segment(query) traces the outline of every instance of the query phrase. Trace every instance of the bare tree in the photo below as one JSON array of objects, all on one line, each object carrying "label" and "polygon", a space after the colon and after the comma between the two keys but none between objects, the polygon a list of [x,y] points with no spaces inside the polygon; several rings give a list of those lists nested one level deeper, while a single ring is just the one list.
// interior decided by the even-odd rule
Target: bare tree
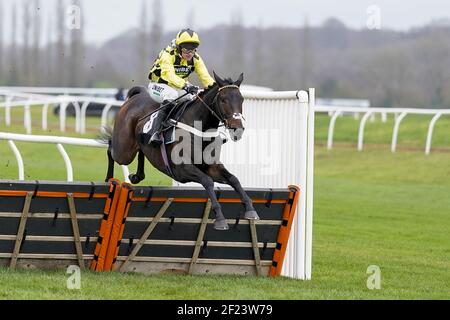
[{"label": "bare tree", "polygon": [[227,31],[226,42],[226,46],[224,56],[225,60],[224,61],[225,68],[231,73],[230,76],[234,76],[243,71],[244,63],[245,59],[244,52],[244,29],[242,23],[242,14],[237,8],[232,14],[231,24]]},{"label": "bare tree", "polygon": [[151,59],[154,59],[161,49],[161,43],[163,31],[162,3],[160,0],[154,0],[152,7],[152,23],[150,33],[150,51],[149,51]]},{"label": "bare tree", "polygon": [[[3,10],[2,3],[0,3],[0,75],[2,75],[4,74],[3,70],[4,58],[4,53],[3,44],[4,40],[3,35]],[[4,81],[5,80],[0,77],[0,83]]]},{"label": "bare tree", "polygon": [[412,65],[411,56],[407,54],[407,50],[403,50],[399,48],[391,47],[393,48],[384,48],[375,52],[367,67],[367,75],[364,77],[370,76],[368,84],[371,89],[372,100],[376,105],[398,107],[402,107],[402,104],[406,102],[405,91],[405,87],[412,78],[411,70]]},{"label": "bare tree", "polygon": [[32,75],[31,77],[32,72],[31,67],[31,52],[30,47],[31,39],[30,34],[32,29],[31,18],[32,13],[31,12],[30,0],[23,2],[22,9],[22,21],[23,43],[23,47],[22,51],[23,53],[21,61],[23,65],[23,69],[21,70],[20,74],[22,74],[20,81],[25,85],[30,85],[32,81]]},{"label": "bare tree", "polygon": [[310,37],[310,30],[307,17],[306,17],[303,29],[302,39],[301,44],[302,42],[301,53],[302,61],[300,76],[300,86],[306,89],[311,85],[312,69],[313,65],[312,44]]},{"label": "bare tree", "polygon": [[18,43],[17,34],[17,8],[16,4],[13,4],[12,9],[11,32],[11,43],[9,55],[10,55],[10,64],[9,79],[8,83],[11,85],[18,85],[18,74],[17,55],[19,54],[17,50],[17,41]]},{"label": "bare tree", "polygon": [[40,4],[40,0],[34,0],[34,5],[30,11],[30,18],[33,17],[32,22],[33,20],[32,31],[33,36],[32,41],[33,45],[32,46],[32,50],[30,50],[30,55],[32,63],[30,69],[31,69],[30,80],[34,86],[40,80],[41,68],[40,54],[41,36],[41,23]]},{"label": "bare tree", "polygon": [[418,77],[418,86],[426,92],[428,99],[427,103],[434,107],[442,108],[445,104],[449,105],[448,97],[448,93],[450,81],[450,75],[449,71],[450,65],[450,51],[449,36],[438,31],[434,31],[425,38],[419,40],[416,44],[413,51],[417,55],[416,58],[421,63],[417,63],[413,69],[419,71],[421,76]]},{"label": "bare tree", "polygon": [[255,29],[254,33],[253,42],[254,40],[253,46],[251,51],[253,56],[250,63],[250,68],[251,72],[248,78],[247,76],[248,81],[254,84],[258,85],[262,85],[264,82],[265,75],[264,75],[262,50],[263,40],[263,33],[261,26]]},{"label": "bare tree", "polygon": [[[265,42],[269,42],[269,44],[265,43],[266,47],[264,48],[270,48],[268,56],[266,61],[270,61],[270,65],[268,63],[266,72],[268,77],[267,83],[274,89],[280,89],[299,88],[299,83],[298,75],[295,74],[295,69],[299,70],[296,63],[296,59],[292,59],[292,47],[293,39],[292,35],[286,33],[281,30],[272,38],[265,37]],[[268,44],[271,47],[267,47]]]},{"label": "bare tree", "polygon": [[81,4],[80,0],[77,0],[73,3],[79,8],[80,17],[82,17],[82,23],[79,29],[75,28],[71,29],[70,36],[70,54],[68,66],[69,70],[68,84],[71,86],[79,86],[82,82],[84,62],[84,54],[83,31],[83,24],[85,24],[84,18],[82,12]]},{"label": "bare tree", "polygon": [[52,14],[47,17],[46,43],[44,51],[45,51],[45,59],[43,59],[43,66],[45,66],[45,84],[47,85],[51,84],[54,78],[54,72],[53,63],[54,59],[53,36],[53,31],[54,27],[52,18]]},{"label": "bare tree", "polygon": [[138,59],[139,63],[137,65],[139,69],[137,71],[137,78],[139,83],[144,83],[149,70],[149,63],[148,59],[149,51],[148,46],[149,48],[148,21],[148,14],[147,9],[146,0],[142,0],[141,11],[140,24],[137,37]]},{"label": "bare tree", "polygon": [[57,38],[55,48],[55,76],[54,83],[60,85],[65,84],[65,74],[66,65],[65,67],[66,57],[65,58],[66,52],[65,36],[66,34],[65,17],[65,0],[58,0],[56,3],[56,17],[55,21],[56,25],[56,30]]},{"label": "bare tree", "polygon": [[186,27],[191,29],[195,30],[196,26],[195,25],[195,18],[196,18],[195,14],[195,10],[192,8],[191,7],[187,14],[186,19]]}]

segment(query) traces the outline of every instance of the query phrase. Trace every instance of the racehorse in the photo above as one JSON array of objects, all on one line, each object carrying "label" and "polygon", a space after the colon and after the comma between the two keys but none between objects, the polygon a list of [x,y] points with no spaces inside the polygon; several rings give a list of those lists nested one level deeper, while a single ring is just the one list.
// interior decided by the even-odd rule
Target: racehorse
[{"label": "racehorse", "polygon": [[[241,140],[244,129],[242,110],[243,99],[239,87],[243,79],[243,73],[235,82],[229,78],[222,79],[213,72],[216,83],[198,94],[177,119],[179,125],[177,130],[189,130],[201,123],[201,131],[190,130],[187,137],[192,137],[189,145],[193,151],[187,159],[191,161],[176,162],[172,151],[184,142],[178,141],[163,146],[145,143],[141,138],[148,116],[158,109],[160,105],[152,99],[145,87],[134,87],[129,90],[126,100],[116,116],[113,130],[108,137],[108,168],[106,181],[113,177],[114,161],[123,166],[130,164],[138,153],[138,163],[137,172],[129,176],[130,181],[135,184],[145,179],[144,168],[145,156],[155,168],[181,183],[192,182],[200,183],[206,190],[211,202],[211,207],[215,214],[214,228],[218,230],[225,230],[229,228],[214,190],[214,182],[230,185],[239,195],[242,202],[245,206],[244,219],[259,219],[258,215],[253,206],[252,201],[246,193],[238,179],[226,169],[220,161],[208,162],[201,156],[201,161],[196,161],[196,152],[204,152],[209,144],[205,142],[200,143],[201,148],[194,146],[194,140],[206,132],[216,132],[221,122],[227,128],[233,141]],[[215,156],[220,159],[220,148]],[[178,129],[182,124],[184,129]]]}]

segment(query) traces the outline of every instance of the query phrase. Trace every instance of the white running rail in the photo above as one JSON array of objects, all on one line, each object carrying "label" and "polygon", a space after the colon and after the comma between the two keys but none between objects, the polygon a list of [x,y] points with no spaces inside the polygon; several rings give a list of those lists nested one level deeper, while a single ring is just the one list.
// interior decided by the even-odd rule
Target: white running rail
[{"label": "white running rail", "polygon": [[[16,141],[38,143],[44,143],[55,144],[64,161],[66,168],[68,182],[73,182],[73,170],[72,163],[69,156],[62,145],[73,145],[89,147],[103,148],[107,148],[107,145],[92,139],[87,139],[67,137],[48,136],[36,135],[29,135],[9,133],[0,132],[0,140],[6,140],[8,143],[16,158],[19,172],[18,177],[19,180],[24,180],[25,175],[24,168],[23,159],[19,150],[14,142]],[[128,166],[121,166],[125,181],[129,182],[128,176],[129,174]]]},{"label": "white running rail", "polygon": [[[118,107],[122,106],[123,102],[114,99],[78,96],[45,96],[33,94],[13,92],[0,91],[0,96],[5,96],[5,101],[0,103],[0,109],[5,109],[5,122],[6,126],[11,126],[11,108],[17,107],[24,108],[24,125],[27,134],[32,134],[32,123],[30,107],[35,107],[42,106],[42,129],[45,130],[48,128],[48,110],[51,105],[60,104],[59,117],[59,128],[61,132],[65,132],[67,119],[66,114],[66,110],[70,103],[74,106],[75,112],[75,132],[86,134],[86,113],[88,106],[94,103],[104,104],[101,116],[101,123],[98,128],[102,128],[107,125],[109,112],[113,106]],[[13,100],[18,98],[22,100]]]},{"label": "white running rail", "polygon": [[345,113],[359,114],[360,113],[364,114],[360,121],[358,133],[358,141],[357,148],[359,151],[363,150],[364,132],[365,124],[370,117],[379,113],[384,121],[387,114],[393,114],[395,118],[391,146],[391,151],[396,152],[399,128],[402,121],[408,114],[428,115],[433,116],[429,124],[425,147],[425,154],[429,154],[431,150],[432,138],[434,128],[437,121],[442,115],[450,115],[450,109],[436,109],[402,108],[378,108],[370,107],[366,108],[327,106],[316,106],[314,109],[315,113],[326,113],[331,115],[328,130],[327,148],[332,150],[334,129],[337,118],[341,115]]}]

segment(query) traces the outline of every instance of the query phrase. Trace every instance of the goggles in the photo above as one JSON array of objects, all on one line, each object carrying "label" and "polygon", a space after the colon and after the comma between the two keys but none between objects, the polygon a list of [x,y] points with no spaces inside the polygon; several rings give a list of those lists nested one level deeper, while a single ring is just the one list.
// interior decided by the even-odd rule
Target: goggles
[{"label": "goggles", "polygon": [[195,48],[191,49],[185,48],[181,48],[182,53],[185,54],[191,54],[195,53],[197,49]]}]

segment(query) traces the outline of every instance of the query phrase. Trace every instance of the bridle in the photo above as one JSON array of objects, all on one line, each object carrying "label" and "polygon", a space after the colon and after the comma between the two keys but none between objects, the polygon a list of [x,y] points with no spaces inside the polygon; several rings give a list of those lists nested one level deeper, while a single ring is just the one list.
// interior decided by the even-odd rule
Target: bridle
[{"label": "bridle", "polygon": [[[230,129],[227,123],[231,119],[246,119],[239,113],[233,113],[232,115],[228,116],[224,116],[224,115],[221,109],[218,101],[218,97],[220,92],[221,91],[228,88],[238,89],[239,91],[239,86],[235,85],[225,85],[227,86],[219,87],[218,91],[214,96],[212,104],[213,108],[212,109],[210,105],[208,105],[198,94],[197,97],[212,114],[228,129]],[[216,111],[213,110],[216,109]]]},{"label": "bridle", "polygon": [[[223,114],[221,110],[217,99],[219,94],[221,90],[229,88],[239,89],[239,86],[235,85],[228,85],[221,87],[219,87],[218,91],[214,96],[212,104],[213,108],[209,105],[196,93],[196,99],[200,100],[205,107],[223,124],[218,126],[224,126],[228,129],[231,129],[228,125],[228,120],[233,119],[240,119],[245,121],[245,118],[239,113],[234,113],[230,116],[226,117]],[[162,109],[166,105],[161,105],[160,107],[146,115],[138,119],[139,122],[147,118],[156,112]],[[171,102],[181,99],[189,93],[186,93]],[[213,110],[216,108],[217,112]]]}]

